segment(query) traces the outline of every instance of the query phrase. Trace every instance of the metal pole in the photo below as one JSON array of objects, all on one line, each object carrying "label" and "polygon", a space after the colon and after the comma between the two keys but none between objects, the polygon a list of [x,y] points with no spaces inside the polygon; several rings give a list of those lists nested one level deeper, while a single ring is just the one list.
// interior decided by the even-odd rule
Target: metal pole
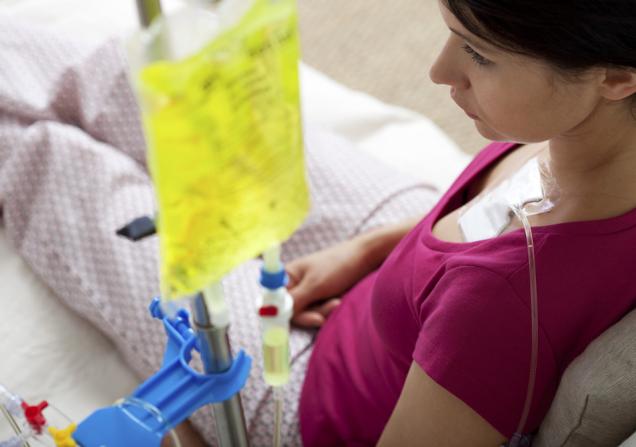
[{"label": "metal pole", "polygon": [[[228,326],[220,327],[215,327],[211,320],[209,310],[203,294],[199,293],[195,298],[192,307],[193,320],[199,341],[202,359],[206,373],[219,373],[229,369],[233,361],[228,334]],[[247,447],[249,444],[246,431],[245,420],[239,392],[224,402],[213,405],[219,444],[223,447]]]},{"label": "metal pole", "polygon": [[160,0],[136,0],[139,19],[140,23],[143,28],[148,28],[151,24],[154,19],[161,15],[161,4]]}]

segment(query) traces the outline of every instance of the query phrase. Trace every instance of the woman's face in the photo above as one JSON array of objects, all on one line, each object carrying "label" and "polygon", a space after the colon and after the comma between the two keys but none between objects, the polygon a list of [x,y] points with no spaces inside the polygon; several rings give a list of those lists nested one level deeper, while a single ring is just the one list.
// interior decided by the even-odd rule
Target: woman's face
[{"label": "woman's face", "polygon": [[597,81],[593,76],[575,83],[562,80],[552,68],[538,60],[502,50],[484,41],[466,30],[452,13],[440,2],[440,8],[444,20],[451,31],[449,39],[429,72],[433,83],[450,85],[452,98],[474,121],[479,132],[487,139],[528,143],[545,141],[559,135],[563,135],[575,129],[591,115],[600,100]]}]

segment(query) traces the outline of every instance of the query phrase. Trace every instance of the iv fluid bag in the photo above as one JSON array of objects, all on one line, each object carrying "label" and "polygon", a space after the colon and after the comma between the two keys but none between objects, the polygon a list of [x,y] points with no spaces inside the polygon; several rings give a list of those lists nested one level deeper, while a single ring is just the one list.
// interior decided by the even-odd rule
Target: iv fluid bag
[{"label": "iv fluid bag", "polygon": [[142,105],[143,119],[149,147],[149,165],[155,185],[159,208],[158,228],[160,241],[162,296],[166,299],[177,299],[195,292],[220,279],[236,266],[289,237],[303,221],[309,209],[309,198],[305,174],[299,99],[298,70],[299,49],[295,0],[253,0],[251,7],[235,25],[228,28],[191,55],[179,60],[159,60],[146,65],[133,75]]}]

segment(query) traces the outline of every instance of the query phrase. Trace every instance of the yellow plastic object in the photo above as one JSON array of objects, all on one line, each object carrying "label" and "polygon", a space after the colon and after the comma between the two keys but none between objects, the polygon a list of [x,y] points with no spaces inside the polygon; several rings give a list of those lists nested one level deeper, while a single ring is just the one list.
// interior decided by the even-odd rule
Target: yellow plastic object
[{"label": "yellow plastic object", "polygon": [[263,336],[263,349],[264,371],[264,376],[266,383],[272,386],[280,386],[286,384],[289,379],[290,370],[289,349],[289,331],[279,326],[272,326],[266,330]]},{"label": "yellow plastic object", "polygon": [[220,279],[234,267],[289,237],[302,222],[310,206],[305,176],[299,103],[298,68],[299,51],[295,0],[254,0],[252,7],[242,19],[195,54],[182,61],[162,61],[149,64],[138,73],[138,86],[142,100],[146,133],[150,147],[149,164],[156,188],[159,206],[158,228],[160,237],[162,292],[165,299],[175,299],[195,292]]},{"label": "yellow plastic object", "polygon": [[58,429],[54,427],[49,427],[48,430],[52,437],[55,443],[56,447],[77,447],[77,445],[72,437],[72,435],[75,431],[77,427],[75,423],[71,423],[67,428],[63,429]]}]

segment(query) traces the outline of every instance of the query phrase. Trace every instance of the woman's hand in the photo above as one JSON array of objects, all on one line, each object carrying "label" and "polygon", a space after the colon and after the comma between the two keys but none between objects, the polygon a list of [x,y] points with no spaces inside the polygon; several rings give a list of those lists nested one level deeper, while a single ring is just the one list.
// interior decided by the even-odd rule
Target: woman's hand
[{"label": "woman's hand", "polygon": [[349,289],[368,273],[373,268],[365,254],[364,246],[357,238],[340,243],[336,245],[295,260],[285,266],[290,279],[288,289],[294,300],[294,308],[292,322],[298,326],[313,327],[320,327],[329,315],[340,303],[340,296]]},{"label": "woman's hand", "polygon": [[313,327],[320,327],[329,315],[340,303],[340,296],[347,291],[366,275],[381,264],[404,236],[420,219],[412,218],[400,223],[378,228],[362,234],[352,239],[298,259],[287,264],[286,269],[290,279],[288,289],[294,300],[294,308],[292,322],[298,326]]}]

